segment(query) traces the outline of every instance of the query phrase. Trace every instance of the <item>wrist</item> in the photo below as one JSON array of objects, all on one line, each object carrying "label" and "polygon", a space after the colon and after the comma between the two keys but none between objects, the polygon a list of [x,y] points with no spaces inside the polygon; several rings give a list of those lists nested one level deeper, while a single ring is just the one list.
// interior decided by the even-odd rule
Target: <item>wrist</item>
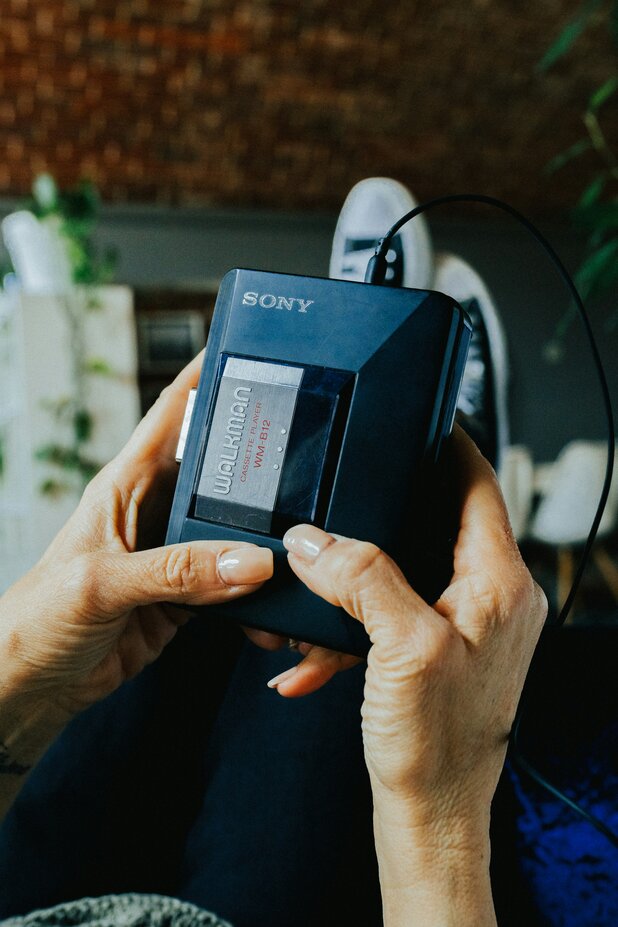
[{"label": "wrist", "polygon": [[474,787],[458,782],[445,783],[432,789],[410,785],[400,789],[391,788],[370,774],[374,810],[380,822],[388,825],[389,832],[396,832],[399,826],[406,831],[412,830],[424,835],[428,841],[437,845],[446,841],[451,848],[455,848],[459,839],[463,848],[472,840],[476,841],[486,838],[489,831],[490,809],[495,787],[486,787],[482,781],[477,781]]},{"label": "wrist", "polygon": [[43,695],[36,699],[27,695],[19,688],[11,687],[5,678],[0,685],[0,823],[13,803],[29,773],[64,727],[69,718],[60,716]]},{"label": "wrist", "polygon": [[52,710],[43,702],[36,703],[17,699],[0,697],[0,773],[22,775],[35,765],[66,725],[69,719],[59,716],[58,712]]},{"label": "wrist", "polygon": [[466,809],[462,812],[449,808],[446,802],[441,806],[435,806],[433,815],[427,806],[420,808],[409,801],[391,796],[378,796],[374,801],[374,833],[380,872],[385,927],[399,927],[415,922],[431,927],[495,927],[495,918],[489,876],[490,845],[489,840],[489,809]]},{"label": "wrist", "polygon": [[5,772],[10,769],[26,771],[35,764],[71,719],[70,715],[58,707],[57,702],[44,687],[39,686],[25,673],[11,670],[11,661],[0,654],[0,665],[7,670],[0,685],[0,753],[4,758]]}]

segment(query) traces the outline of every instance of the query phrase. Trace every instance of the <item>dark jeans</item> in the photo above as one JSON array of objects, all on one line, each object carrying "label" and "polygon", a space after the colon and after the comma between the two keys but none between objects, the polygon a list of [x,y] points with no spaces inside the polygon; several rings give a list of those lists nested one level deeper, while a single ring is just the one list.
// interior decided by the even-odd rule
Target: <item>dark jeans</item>
[{"label": "dark jeans", "polygon": [[[239,632],[213,622],[194,621],[181,632],[159,661],[109,699],[75,719],[32,774],[0,831],[0,915],[6,916],[76,897],[126,891],[157,891],[190,900],[229,919],[237,927],[375,926],[380,923],[379,887],[372,834],[370,790],[362,757],[359,717],[364,666],[343,673],[320,692],[302,700],[287,701],[265,687],[266,680],[292,662],[289,652],[266,653],[243,641]],[[610,845],[526,783],[504,775],[494,805],[492,867],[500,925],[603,927],[616,923],[618,860]],[[582,799],[596,802],[596,813],[608,814],[612,761],[617,703],[614,665],[615,631],[555,633],[541,648],[532,680],[534,703],[525,737],[532,757],[568,788],[569,780]]]},{"label": "dark jeans", "polygon": [[169,893],[221,913],[237,926],[330,923],[314,919],[333,906],[363,911],[356,924],[375,924],[379,893],[372,836],[370,791],[363,761],[359,722],[364,667],[354,669],[311,698],[289,703],[265,686],[267,680],[294,660],[289,651],[271,655],[252,646],[237,630],[196,621],[181,631],[160,660],[110,698],[75,720],[36,768],[0,832],[0,915],[20,913],[70,898],[131,890]]}]

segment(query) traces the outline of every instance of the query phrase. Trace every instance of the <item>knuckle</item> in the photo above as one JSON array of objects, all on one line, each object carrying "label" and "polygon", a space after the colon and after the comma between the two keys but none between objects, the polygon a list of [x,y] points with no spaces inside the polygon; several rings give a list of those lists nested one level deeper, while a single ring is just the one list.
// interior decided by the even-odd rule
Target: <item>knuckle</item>
[{"label": "knuckle", "polygon": [[187,593],[194,588],[198,575],[198,568],[195,556],[190,547],[172,548],[166,555],[163,566],[163,582],[171,591],[183,593]]},{"label": "knuckle", "polygon": [[386,556],[380,548],[369,542],[355,542],[352,547],[342,558],[338,571],[338,578],[345,587],[362,587],[378,573],[386,560]]},{"label": "knuckle", "polygon": [[[512,612],[510,601],[510,591],[498,575],[493,575],[485,571],[480,571],[466,577],[465,582],[464,609],[466,625],[473,640],[477,643],[485,642],[496,635],[506,624]],[[455,612],[460,607],[455,604]]]},{"label": "knuckle", "polygon": [[513,609],[528,609],[535,598],[534,582],[530,574],[526,568],[522,568],[514,579],[511,587],[510,596],[512,603]]},{"label": "knuckle", "polygon": [[504,590],[499,588],[495,580],[486,572],[479,572],[468,577],[468,583],[469,595],[484,624],[493,624],[503,607]]},{"label": "knuckle", "polygon": [[175,389],[172,383],[163,388],[158,397],[157,402],[164,403],[168,400],[170,396],[174,394]]},{"label": "knuckle", "polygon": [[539,600],[536,590],[536,584],[522,560],[517,570],[512,572],[510,581],[505,581],[503,588],[503,595],[504,599],[503,608],[507,617],[526,614],[533,610],[537,610],[535,606]]},{"label": "knuckle", "polygon": [[511,560],[505,563],[503,569],[491,575],[484,572],[469,577],[469,594],[477,613],[478,621],[485,633],[490,634],[511,623],[520,623],[529,618],[542,624],[547,616],[547,600],[542,590],[535,581],[520,557],[516,564]]},{"label": "knuckle", "polygon": [[72,560],[68,568],[68,575],[64,584],[67,591],[77,597],[80,606],[87,612],[95,611],[99,600],[99,595],[101,568],[99,561],[92,554],[82,554]]},{"label": "knuckle", "polygon": [[116,486],[114,465],[116,461],[112,461],[104,466],[86,485],[82,493],[79,506],[80,512],[88,517],[95,515],[105,517],[111,511],[110,498]]},{"label": "knuckle", "polygon": [[429,626],[417,626],[408,633],[395,639],[389,638],[379,642],[377,647],[372,648],[368,657],[368,664],[380,669],[380,676],[396,686],[411,682],[424,680],[428,682],[432,679],[443,674],[444,668],[451,658],[458,636],[454,628],[447,622]]},{"label": "knuckle", "polygon": [[426,631],[426,638],[425,651],[427,655],[428,665],[432,667],[442,667],[444,663],[450,656],[453,648],[461,643],[460,636],[452,625],[448,622],[441,622],[439,626],[435,625],[430,630]]},{"label": "knuckle", "polygon": [[101,475],[102,471],[100,471],[97,477],[87,483],[82,493],[81,500],[81,505],[89,507],[94,500],[96,499],[102,479]]},{"label": "knuckle", "polygon": [[536,613],[539,625],[542,627],[548,615],[548,600],[544,591],[537,582],[533,581],[532,582],[534,602],[536,603]]}]

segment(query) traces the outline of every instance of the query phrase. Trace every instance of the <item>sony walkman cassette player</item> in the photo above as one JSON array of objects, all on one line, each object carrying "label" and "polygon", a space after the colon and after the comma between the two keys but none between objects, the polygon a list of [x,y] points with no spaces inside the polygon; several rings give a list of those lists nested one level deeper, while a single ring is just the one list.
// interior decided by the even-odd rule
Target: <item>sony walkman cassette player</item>
[{"label": "sony walkman cassette player", "polygon": [[471,332],[470,323],[461,307],[448,296],[435,292],[239,269],[226,274],[219,292],[189,426],[167,534],[166,544],[204,539],[248,541],[274,550],[275,576],[252,596],[208,608],[245,624],[353,654],[366,655],[370,642],[361,624],[309,591],[291,572],[281,538],[291,525],[310,522],[330,532],[371,541],[387,551],[405,569],[403,527],[426,488],[425,482],[451,429]]}]

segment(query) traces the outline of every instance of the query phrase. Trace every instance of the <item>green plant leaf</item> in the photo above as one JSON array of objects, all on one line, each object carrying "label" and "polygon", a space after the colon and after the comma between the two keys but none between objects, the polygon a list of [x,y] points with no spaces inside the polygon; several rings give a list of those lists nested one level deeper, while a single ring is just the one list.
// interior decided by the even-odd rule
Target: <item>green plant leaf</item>
[{"label": "green plant leaf", "polygon": [[75,472],[88,481],[99,471],[100,467],[96,462],[83,456],[75,449],[56,444],[50,444],[38,448],[35,453],[35,458],[67,471]]},{"label": "green plant leaf", "polygon": [[593,278],[590,290],[589,289],[588,299],[599,299],[608,293],[614,292],[616,294],[618,279],[618,260],[613,259],[603,267],[602,271]]},{"label": "green plant leaf", "polygon": [[52,464],[67,470],[75,470],[79,469],[79,456],[75,450],[71,448],[67,448],[61,445],[52,443],[47,445],[42,446],[35,451],[35,458],[40,461]]},{"label": "green plant leaf", "polygon": [[553,174],[572,160],[580,156],[592,147],[592,141],[588,138],[584,138],[575,143],[563,152],[560,153],[550,160],[544,169],[546,174]]},{"label": "green plant leaf", "polygon": [[597,203],[606,185],[607,178],[604,174],[596,177],[584,190],[579,200],[576,208],[581,208],[585,209]]},{"label": "green plant leaf", "polygon": [[100,283],[110,283],[113,279],[118,265],[119,259],[117,248],[109,246],[104,250],[99,269]]},{"label": "green plant leaf", "polygon": [[591,96],[588,105],[588,111],[596,112],[618,89],[618,76],[615,75],[603,83]]},{"label": "green plant leaf", "polygon": [[574,275],[574,280],[583,299],[589,298],[594,291],[605,290],[613,281],[617,270],[618,246],[618,237],[603,244],[589,255],[581,264]]},{"label": "green plant leaf", "polygon": [[601,5],[604,0],[588,0],[580,9],[578,15],[567,24],[554,42],[548,49],[538,65],[537,70],[543,72],[548,70],[564,55],[568,52],[585,29],[592,15]]},{"label": "green plant leaf", "polygon": [[89,226],[96,220],[99,207],[99,200],[95,190],[92,184],[82,183],[77,188],[65,191],[61,194],[63,213],[68,220],[77,223],[83,223]]},{"label": "green plant leaf", "polygon": [[14,273],[14,269],[10,260],[6,255],[0,254],[0,290],[4,287],[5,279],[6,275]]},{"label": "green plant leaf", "polygon": [[83,368],[85,373],[102,375],[105,376],[110,376],[114,373],[113,369],[105,359],[100,357],[92,357],[84,361]]},{"label": "green plant leaf", "polygon": [[48,412],[58,421],[67,420],[74,406],[74,400],[70,397],[66,396],[58,399],[43,398],[40,402],[41,408]]},{"label": "green plant leaf", "polygon": [[74,413],[73,423],[74,431],[76,440],[80,443],[87,441],[90,437],[92,433],[93,421],[91,414],[84,408],[80,408]]},{"label": "green plant leaf", "polygon": [[53,498],[57,498],[71,491],[72,487],[67,483],[51,478],[43,480],[39,485],[39,490],[41,494]]},{"label": "green plant leaf", "polygon": [[81,196],[83,202],[93,216],[97,216],[100,208],[100,195],[95,185],[88,179],[82,178],[79,183],[78,187],[78,191]]},{"label": "green plant leaf", "polygon": [[93,479],[100,470],[100,466],[94,462],[84,458],[80,458],[79,467],[79,473],[83,481],[86,483]]},{"label": "green plant leaf", "polygon": [[32,198],[24,205],[38,217],[53,220],[59,225],[67,246],[73,279],[75,283],[88,285],[107,282],[112,279],[115,264],[111,264],[107,252],[99,259],[92,239],[100,209],[100,199],[96,188],[90,181],[82,180],[78,186],[69,190],[59,191],[53,177],[48,174],[42,174],[34,181]]},{"label": "green plant leaf", "polygon": [[597,202],[589,205],[576,207],[571,214],[575,224],[584,230],[592,233],[597,238],[618,230],[618,199],[601,203]]}]

